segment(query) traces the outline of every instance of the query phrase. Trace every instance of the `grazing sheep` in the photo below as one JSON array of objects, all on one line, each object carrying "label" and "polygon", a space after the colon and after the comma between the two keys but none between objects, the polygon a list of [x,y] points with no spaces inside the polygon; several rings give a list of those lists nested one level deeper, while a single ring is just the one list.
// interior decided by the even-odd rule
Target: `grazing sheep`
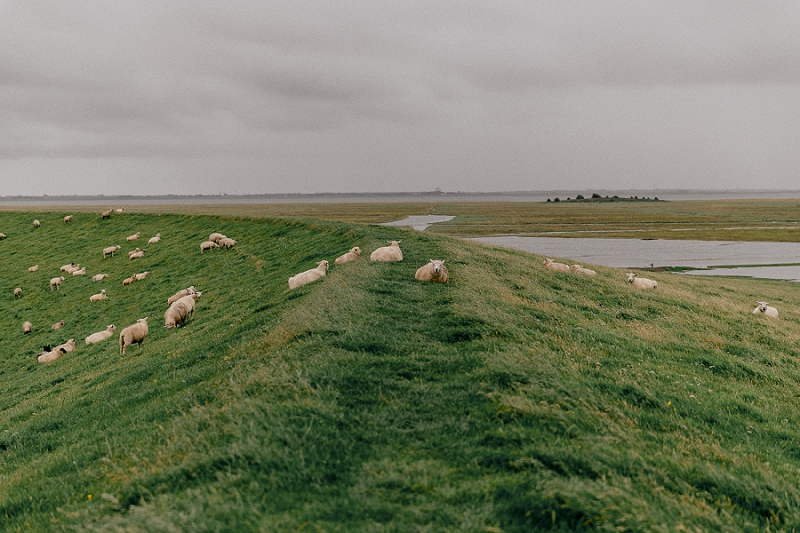
[{"label": "grazing sheep", "polygon": [[123,286],[129,285],[132,284],[137,281],[136,275],[135,274],[130,277],[123,280]]},{"label": "grazing sheep", "polygon": [[95,281],[100,281],[108,277],[108,274],[106,273],[99,273],[101,274],[97,274],[92,277],[92,281],[97,282]]},{"label": "grazing sheep", "polygon": [[349,251],[335,259],[334,264],[338,265],[357,260],[361,255],[361,250],[357,245]]},{"label": "grazing sheep", "polygon": [[147,323],[148,317],[142,319],[138,319],[136,323],[125,328],[121,331],[119,336],[120,350],[121,355],[124,355],[128,347],[135,343],[138,343],[140,349],[143,342],[148,334],[148,327]]},{"label": "grazing sheep", "polygon": [[778,311],[775,307],[769,306],[767,302],[762,302],[757,302],[757,307],[753,310],[752,314],[762,314],[768,317],[777,318],[779,315]]},{"label": "grazing sheep", "polygon": [[627,283],[638,289],[655,289],[659,286],[656,281],[647,278],[643,278],[637,277],[636,273],[626,273],[627,279]]},{"label": "grazing sheep", "polygon": [[63,218],[64,223],[69,223],[72,221],[73,217],[72,215],[68,215]]},{"label": "grazing sheep", "polygon": [[147,250],[143,249],[130,254],[129,255],[129,260],[132,260],[137,259],[143,257],[143,256]]},{"label": "grazing sheep", "polygon": [[17,299],[22,297],[22,289],[19,287],[18,287],[13,290],[14,298]]},{"label": "grazing sheep", "polygon": [[137,281],[145,279],[149,274],[149,271],[147,271],[137,274],[133,274],[133,276]]},{"label": "grazing sheep", "polygon": [[181,290],[177,292],[172,296],[168,300],[168,306],[172,305],[173,303],[177,301],[181,298],[188,295],[195,294],[196,290],[194,286],[189,287]]},{"label": "grazing sheep", "polygon": [[32,323],[29,321],[25,321],[22,326],[23,334],[27,334],[31,333],[32,327]]},{"label": "grazing sheep", "polygon": [[544,263],[546,269],[557,272],[564,272],[569,273],[571,270],[569,266],[563,263],[555,262],[548,258],[545,258]]},{"label": "grazing sheep", "polygon": [[30,272],[35,272],[39,269],[39,265],[37,263],[36,265],[29,267],[28,270]]},{"label": "grazing sheep", "polygon": [[86,271],[86,267],[85,267],[78,269],[74,270],[71,272],[73,276],[85,275]]},{"label": "grazing sheep", "polygon": [[181,325],[190,318],[192,318],[195,307],[195,301],[202,296],[202,292],[196,292],[181,298],[170,305],[164,316],[166,329],[173,329]]},{"label": "grazing sheep", "polygon": [[48,363],[56,360],[63,354],[71,352],[75,349],[76,345],[75,339],[70,339],[65,343],[57,346],[51,350],[42,352],[36,356],[36,360],[41,363]]},{"label": "grazing sheep", "polygon": [[121,247],[120,245],[115,245],[117,246],[112,246],[104,248],[103,251],[103,258],[105,259],[107,255],[111,254],[112,258],[114,256],[114,252],[118,251]]},{"label": "grazing sheep", "polygon": [[63,327],[65,323],[64,320],[61,320],[55,323],[51,326],[51,330],[57,330]]},{"label": "grazing sheep", "polygon": [[596,276],[596,271],[580,266],[576,264],[571,266],[572,272],[578,275],[592,276]]},{"label": "grazing sheep", "polygon": [[415,274],[415,279],[422,281],[447,283],[449,279],[449,273],[442,260],[436,260],[430,259],[429,263],[419,268]]},{"label": "grazing sheep", "polygon": [[213,241],[205,241],[200,244],[201,255],[205,250],[215,248],[219,248],[219,244]]},{"label": "grazing sheep", "polygon": [[107,299],[107,297],[105,289],[102,289],[101,292],[90,296],[90,302],[94,302],[101,301]]},{"label": "grazing sheep", "polygon": [[403,255],[399,245],[401,241],[390,241],[389,246],[380,247],[371,253],[370,257],[370,261],[393,262],[402,261]]},{"label": "grazing sheep", "polygon": [[148,244],[153,244],[157,243],[161,240],[161,236],[160,233],[157,233],[157,235],[153,237],[152,237],[148,240]]},{"label": "grazing sheep", "polygon": [[40,221],[37,219],[36,218],[33,222],[33,227],[35,228],[39,228],[41,225]]},{"label": "grazing sheep", "polygon": [[208,240],[217,243],[219,243],[220,240],[224,238],[228,238],[223,234],[219,233],[211,233]]},{"label": "grazing sheep", "polygon": [[116,214],[120,214],[124,213],[125,209],[126,208],[122,207],[114,210],[114,211]]},{"label": "grazing sheep", "polygon": [[85,342],[87,345],[91,344],[98,343],[111,337],[116,329],[114,325],[112,324],[107,326],[106,330],[100,331],[92,334],[86,337]]},{"label": "grazing sheep", "polygon": [[224,247],[227,249],[229,249],[233,247],[238,243],[235,240],[225,237],[221,239],[220,239],[218,243],[220,247]]},{"label": "grazing sheep", "polygon": [[307,270],[289,278],[288,280],[289,288],[293,289],[325,277],[329,264],[327,260],[324,260],[317,263],[317,268]]},{"label": "grazing sheep", "polygon": [[53,278],[50,281],[50,288],[51,292],[55,288],[57,291],[60,287],[60,285],[65,279],[64,275],[59,277]]},{"label": "grazing sheep", "polygon": [[102,212],[101,215],[101,220],[103,219],[110,218],[112,214],[113,210],[112,209],[108,209],[108,210]]},{"label": "grazing sheep", "polygon": [[127,237],[126,238],[127,241],[132,241],[137,240],[140,236],[141,232],[136,232],[136,233]]}]

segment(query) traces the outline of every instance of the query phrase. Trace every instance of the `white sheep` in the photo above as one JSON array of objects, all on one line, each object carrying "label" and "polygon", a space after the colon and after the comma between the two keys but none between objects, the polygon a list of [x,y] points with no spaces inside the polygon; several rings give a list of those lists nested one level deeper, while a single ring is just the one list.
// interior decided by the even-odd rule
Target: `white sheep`
[{"label": "white sheep", "polygon": [[105,259],[107,255],[111,254],[112,258],[114,256],[114,252],[118,251],[121,247],[120,245],[115,245],[117,246],[112,246],[104,248],[103,251],[103,258]]},{"label": "white sheep", "polygon": [[399,245],[401,241],[390,241],[389,246],[380,247],[371,253],[370,257],[370,261],[393,262],[402,261],[403,255]]},{"label": "white sheep", "polygon": [[336,266],[342,264],[349,262],[354,261],[360,257],[362,252],[358,246],[355,246],[348,251],[344,254],[336,258],[334,262]]},{"label": "white sheep", "polygon": [[60,271],[70,273],[74,271],[75,270],[80,268],[80,265],[73,262],[72,263],[61,266]]},{"label": "white sheep", "polygon": [[201,255],[205,250],[206,250],[214,248],[219,248],[219,244],[213,241],[208,240],[210,241],[205,241],[200,244]]},{"label": "white sheep", "polygon": [[92,334],[86,337],[85,342],[87,345],[91,344],[98,343],[111,337],[116,329],[114,325],[112,324],[107,326],[106,330],[100,331]]},{"label": "white sheep", "polygon": [[202,292],[196,292],[182,297],[170,305],[164,316],[166,329],[173,329],[183,324],[184,322],[193,317],[193,313],[195,309],[195,301],[201,297]]},{"label": "white sheep", "polygon": [[627,283],[638,289],[655,289],[659,287],[656,281],[646,278],[637,277],[636,273],[626,273],[627,279]]},{"label": "white sheep", "polygon": [[112,214],[113,210],[111,209],[110,209],[103,211],[101,214],[101,219],[103,219],[110,218]]},{"label": "white sheep", "polygon": [[571,266],[572,272],[577,275],[596,276],[596,271],[589,269],[577,264]]},{"label": "white sheep", "polygon": [[125,209],[126,208],[122,207],[114,210],[114,211],[116,214],[120,214],[124,213]]},{"label": "white sheep", "polygon": [[50,283],[50,288],[51,292],[55,288],[57,291],[60,287],[60,285],[65,279],[64,275],[59,277],[51,278]]},{"label": "white sheep", "polygon": [[173,303],[177,301],[181,298],[188,295],[192,294],[196,292],[194,285],[189,287],[181,290],[177,292],[172,296],[168,300],[168,306],[172,305]]},{"label": "white sheep", "polygon": [[22,297],[22,289],[19,287],[18,287],[13,290],[13,292],[14,298],[17,299]]},{"label": "white sheep", "polygon": [[143,342],[148,334],[148,327],[147,323],[148,317],[142,319],[138,319],[136,323],[125,328],[121,331],[119,337],[120,351],[121,355],[124,355],[128,347],[135,343],[138,343],[140,349]]},{"label": "white sheep", "polygon": [[137,232],[134,234],[130,235],[127,237],[126,238],[127,241],[132,241],[136,240],[140,237],[141,233],[142,232]]},{"label": "white sheep", "polygon": [[63,327],[65,323],[66,322],[62,319],[55,323],[51,326],[51,330],[57,330]]},{"label": "white sheep", "polygon": [[35,272],[39,269],[39,265],[37,263],[36,265],[29,267],[28,270],[30,272]]},{"label": "white sheep", "polygon": [[449,279],[449,273],[442,260],[436,260],[430,259],[429,263],[425,264],[416,271],[415,275],[415,279],[422,281],[447,283]]},{"label": "white sheep", "polygon": [[94,302],[101,301],[107,299],[107,297],[105,289],[102,289],[100,293],[94,294],[90,297],[90,302]]},{"label": "white sheep", "polygon": [[33,227],[35,228],[39,228],[41,225],[40,221],[37,219],[36,218],[33,222]]},{"label": "white sheep", "polygon": [[221,247],[225,247],[227,250],[233,247],[238,243],[235,240],[227,237],[223,237],[225,238],[220,239],[218,243]]},{"label": "white sheep", "polygon": [[5,239],[7,236],[3,233],[0,232],[0,240]]},{"label": "white sheep", "polygon": [[547,270],[558,272],[564,272],[569,273],[571,270],[569,266],[563,263],[555,262],[548,258],[545,258],[544,265]]},{"label": "white sheep", "polygon": [[36,356],[37,361],[41,363],[48,363],[56,360],[63,354],[71,352],[75,349],[76,345],[75,339],[70,339],[65,343],[57,346],[51,350],[42,352]]},{"label": "white sheep", "polygon": [[137,274],[133,274],[133,279],[134,277],[136,281],[139,281],[144,279],[149,275],[149,271],[147,271]]},{"label": "white sheep", "polygon": [[32,323],[29,321],[25,321],[22,326],[23,334],[27,334],[31,333],[32,327]]},{"label": "white sheep", "polygon": [[108,277],[108,274],[106,273],[101,273],[93,276],[92,277],[92,281],[97,282],[95,281],[100,281]]},{"label": "white sheep", "polygon": [[143,249],[130,254],[129,255],[129,260],[132,260],[137,259],[143,257],[143,256],[147,250]]},{"label": "white sheep", "polygon": [[125,286],[132,284],[137,281],[136,275],[134,273],[131,277],[127,278],[124,279],[122,284]]},{"label": "white sheep", "polygon": [[82,267],[82,268],[74,270],[70,273],[74,276],[85,275],[86,273],[86,267]]},{"label": "white sheep", "polygon": [[148,240],[148,244],[154,244],[160,242],[161,238],[161,234],[159,233],[157,233],[157,235],[153,237],[152,237]]},{"label": "white sheep", "polygon": [[207,240],[217,243],[223,238],[227,238],[224,234],[218,233],[214,233],[210,234],[209,239]]},{"label": "white sheep", "polygon": [[289,278],[288,280],[289,288],[293,289],[325,277],[329,264],[327,260],[324,260],[317,263],[317,268],[307,270]]},{"label": "white sheep", "polygon": [[68,215],[63,218],[64,223],[69,223],[72,221],[73,217],[72,215]]},{"label": "white sheep", "polygon": [[751,314],[762,314],[768,317],[777,318],[779,315],[778,311],[775,307],[769,306],[767,302],[758,301],[756,307]]},{"label": "white sheep", "polygon": [[135,248],[135,249],[128,252],[129,257],[135,253],[137,253],[141,251],[142,250],[138,247]]}]

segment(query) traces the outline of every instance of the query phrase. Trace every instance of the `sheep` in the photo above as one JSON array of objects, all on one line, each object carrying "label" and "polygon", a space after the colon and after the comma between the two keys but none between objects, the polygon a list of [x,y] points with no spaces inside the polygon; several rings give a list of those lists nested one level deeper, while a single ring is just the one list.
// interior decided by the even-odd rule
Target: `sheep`
[{"label": "sheep", "polygon": [[143,342],[148,334],[148,327],[147,323],[148,317],[142,319],[138,319],[136,323],[125,328],[121,331],[119,336],[120,354],[124,355],[128,347],[135,343],[138,343],[140,349]]},{"label": "sheep", "polygon": [[114,256],[114,252],[118,251],[121,247],[120,245],[115,245],[117,246],[112,246],[104,248],[103,251],[103,258],[105,259],[107,255],[111,254],[112,258]]},{"label": "sheep", "polygon": [[71,272],[73,276],[85,275],[86,273],[86,267],[82,267],[82,268],[74,270]]},{"label": "sheep", "polygon": [[32,327],[32,323],[29,321],[25,321],[22,326],[23,334],[27,334],[31,333]]},{"label": "sheep", "polygon": [[81,265],[76,265],[76,263],[72,262],[72,263],[61,266],[60,271],[65,272],[71,273],[73,271],[81,267],[79,266]]},{"label": "sheep", "polygon": [[111,337],[116,329],[114,324],[112,324],[107,326],[106,330],[100,331],[92,334],[86,337],[85,342],[88,346],[90,344],[98,343]]},{"label": "sheep", "polygon": [[235,240],[225,237],[221,239],[220,239],[218,243],[222,248],[223,246],[227,249],[229,249],[233,247],[238,243]]},{"label": "sheep", "polygon": [[177,301],[181,298],[188,295],[192,294],[196,292],[194,285],[189,287],[181,290],[177,292],[172,296],[168,300],[168,306],[172,305],[173,303]]},{"label": "sheep", "polygon": [[160,233],[157,233],[157,235],[153,237],[152,237],[148,240],[148,244],[154,244],[160,242],[161,238],[161,237]]},{"label": "sheep", "polygon": [[129,259],[132,254],[140,252],[142,250],[138,247],[135,248],[135,249],[128,252],[129,257]]},{"label": "sheep", "polygon": [[134,234],[130,235],[127,237],[126,238],[127,241],[132,241],[137,240],[140,236],[141,232],[137,232]]},{"label": "sheep", "polygon": [[778,311],[775,307],[769,306],[767,302],[758,301],[756,308],[752,312],[752,314],[762,314],[768,317],[773,318],[777,318],[779,315]]},{"label": "sheep", "polygon": [[33,227],[35,228],[39,228],[41,225],[40,221],[37,219],[36,218],[33,222]]},{"label": "sheep", "polygon": [[105,289],[102,289],[101,292],[90,296],[90,302],[94,302],[101,301],[107,299],[107,297]]},{"label": "sheep", "polygon": [[57,291],[60,287],[60,285],[65,279],[64,275],[59,277],[51,278],[50,283],[50,288],[51,292],[55,288]]},{"label": "sheep", "polygon": [[349,262],[354,261],[360,257],[361,253],[361,249],[356,245],[344,254],[336,258],[334,262],[336,266],[342,264]]},{"label": "sheep", "polygon": [[68,215],[63,218],[64,223],[69,223],[72,221],[73,217],[72,215]]},{"label": "sheep", "polygon": [[93,282],[100,281],[108,277],[108,274],[106,273],[101,273],[93,276],[92,279]]},{"label": "sheep", "polygon": [[125,209],[126,208],[122,207],[114,210],[114,211],[116,214],[120,214],[124,213]]},{"label": "sheep", "polygon": [[147,250],[143,249],[135,252],[131,254],[129,254],[129,260],[132,260],[137,259],[143,257],[143,256]]},{"label": "sheep", "polygon": [[207,249],[217,248],[221,247],[216,242],[212,241],[208,240],[210,241],[205,241],[200,244],[201,255]]},{"label": "sheep", "polygon": [[317,268],[307,270],[289,278],[288,280],[289,288],[293,289],[325,277],[329,264],[327,260],[323,260],[317,263]]},{"label": "sheep", "polygon": [[544,263],[545,268],[552,271],[559,272],[564,272],[569,273],[571,270],[569,266],[563,263],[555,262],[548,258],[545,258]]},{"label": "sheep", "polygon": [[39,269],[39,265],[37,264],[28,268],[28,271],[31,272],[35,272]]},{"label": "sheep", "polygon": [[57,346],[51,350],[42,352],[36,356],[36,360],[41,363],[48,363],[56,360],[63,354],[71,352],[75,349],[76,345],[75,339],[70,339],[65,343]]},{"label": "sheep", "polygon": [[202,296],[202,292],[196,292],[181,298],[170,305],[164,316],[166,329],[173,329],[181,325],[190,318],[192,318],[195,307],[195,301]]},{"label": "sheep", "polygon": [[142,280],[146,278],[149,274],[149,271],[147,271],[137,274],[133,274],[133,276],[132,277],[136,279],[136,281]]},{"label": "sheep", "polygon": [[7,237],[4,233],[0,233],[0,240],[5,239]]},{"label": "sheep", "polygon": [[422,281],[447,283],[449,279],[449,273],[442,260],[436,260],[430,259],[429,263],[425,264],[416,271],[415,275],[415,279]]},{"label": "sheep", "polygon": [[643,278],[637,277],[636,273],[626,273],[627,279],[627,283],[632,285],[633,287],[641,289],[655,289],[659,287],[656,281],[647,278]]},{"label": "sheep", "polygon": [[370,258],[371,261],[392,262],[402,261],[403,257],[402,252],[399,246],[401,241],[390,241],[389,246],[380,247],[371,253]]},{"label": "sheep", "polygon": [[208,240],[219,244],[219,240],[224,239],[222,238],[227,238],[224,234],[218,233],[211,233]]},{"label": "sheep", "polygon": [[592,276],[596,276],[596,271],[586,268],[580,265],[575,264],[571,266],[572,272],[578,275]]},{"label": "sheep", "polygon": [[13,292],[14,298],[17,299],[22,297],[22,289],[19,287],[18,287],[13,290]]},{"label": "sheep", "polygon": [[113,210],[111,209],[110,209],[103,211],[101,214],[101,220],[103,219],[110,218],[112,214]]},{"label": "sheep", "polygon": [[51,326],[51,330],[57,330],[63,327],[65,323],[63,319],[55,323]]},{"label": "sheep", "polygon": [[136,275],[135,274],[130,277],[123,280],[123,286],[126,286],[132,284],[137,281]]}]

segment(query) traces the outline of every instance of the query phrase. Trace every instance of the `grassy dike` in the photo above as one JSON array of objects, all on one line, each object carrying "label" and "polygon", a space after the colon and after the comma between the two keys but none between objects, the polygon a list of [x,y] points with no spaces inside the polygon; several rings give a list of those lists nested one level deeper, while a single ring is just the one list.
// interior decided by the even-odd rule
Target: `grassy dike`
[{"label": "grassy dike", "polygon": [[[800,526],[800,441],[797,285],[782,282],[647,274],[660,282],[656,292],[637,292],[625,286],[622,270],[598,267],[596,280],[543,271],[540,257],[425,233],[331,222],[200,216],[129,214],[102,221],[98,214],[77,214],[69,226],[55,213],[0,213],[0,302],[0,523],[6,531],[629,531],[790,531]],[[403,239],[404,262],[396,264],[355,263],[332,267],[326,279],[289,292],[286,278],[357,245],[367,252],[391,239]],[[150,337],[120,358],[117,337],[87,348],[82,338],[113,323],[120,328],[149,315]],[[190,284],[203,291],[193,320],[175,332],[162,328],[167,296]],[[412,274],[430,258],[445,258],[452,278],[448,286],[417,283]],[[139,230],[144,240],[159,231],[164,239],[138,261],[127,260],[125,237]],[[79,341],[77,350],[46,366],[33,359],[42,346],[72,337]],[[67,279],[59,292],[50,292],[47,281],[71,260],[87,266],[87,276]],[[216,230],[239,241],[234,249],[199,253],[199,243]],[[749,314],[758,299],[779,307],[781,318],[773,321]],[[146,269],[151,277],[123,288],[121,279]],[[102,260],[101,248],[121,243],[123,255]],[[91,304],[88,297],[106,287],[110,300]],[[34,322],[33,334],[22,336],[22,320]],[[109,272],[106,282],[92,283],[90,274]],[[48,327],[63,317],[67,325],[55,333]],[[25,292],[19,301],[11,295],[17,285]]]}]

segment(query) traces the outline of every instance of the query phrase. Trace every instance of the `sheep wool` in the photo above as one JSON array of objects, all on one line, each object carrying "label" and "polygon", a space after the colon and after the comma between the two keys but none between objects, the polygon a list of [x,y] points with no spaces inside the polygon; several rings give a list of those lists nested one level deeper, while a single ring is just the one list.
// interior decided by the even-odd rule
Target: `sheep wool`
[{"label": "sheep wool", "polygon": [[146,338],[148,334],[148,327],[147,323],[148,317],[142,319],[138,319],[136,323],[125,328],[121,331],[119,336],[120,354],[124,355],[128,347],[135,343],[138,344],[140,349],[143,342]]}]

